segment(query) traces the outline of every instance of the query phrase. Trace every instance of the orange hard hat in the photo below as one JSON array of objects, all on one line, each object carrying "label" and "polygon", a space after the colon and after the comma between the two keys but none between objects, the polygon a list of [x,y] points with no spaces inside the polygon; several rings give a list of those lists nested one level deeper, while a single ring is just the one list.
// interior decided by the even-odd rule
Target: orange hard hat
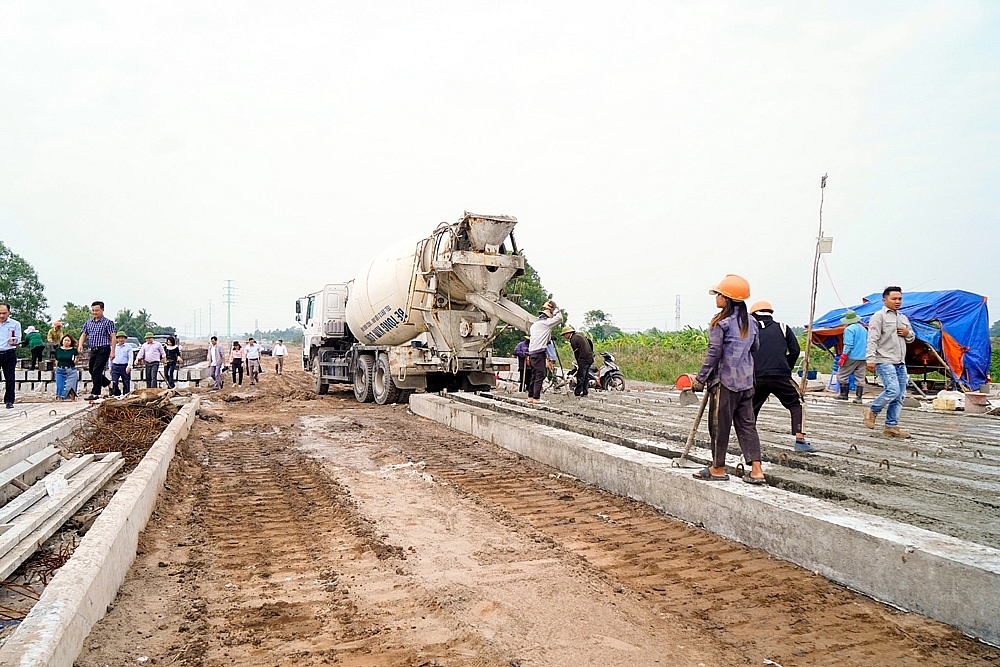
[{"label": "orange hard hat", "polygon": [[772,306],[769,302],[764,300],[756,301],[749,309],[750,315],[760,311],[767,311],[773,314],[774,310]]},{"label": "orange hard hat", "polygon": [[721,281],[710,289],[711,294],[720,294],[734,300],[741,301],[746,301],[750,296],[750,286],[748,281],[741,276],[734,274],[727,274]]}]

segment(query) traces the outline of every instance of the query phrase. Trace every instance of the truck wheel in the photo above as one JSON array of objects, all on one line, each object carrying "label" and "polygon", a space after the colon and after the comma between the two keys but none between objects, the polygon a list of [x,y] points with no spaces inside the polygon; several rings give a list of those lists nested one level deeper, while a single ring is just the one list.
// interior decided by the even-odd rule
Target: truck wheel
[{"label": "truck wheel", "polygon": [[372,380],[374,368],[374,359],[369,355],[360,355],[357,359],[357,364],[354,375],[354,392],[357,401],[361,403],[371,402],[373,398],[372,391]]},{"label": "truck wheel", "polygon": [[315,393],[320,395],[327,394],[329,389],[329,383],[321,381],[320,377],[320,365],[318,356],[312,358],[312,370],[313,388]]},{"label": "truck wheel", "polygon": [[400,390],[393,381],[389,362],[387,355],[380,354],[375,365],[374,372],[372,379],[372,391],[374,395],[375,402],[382,405],[395,403],[400,396]]}]

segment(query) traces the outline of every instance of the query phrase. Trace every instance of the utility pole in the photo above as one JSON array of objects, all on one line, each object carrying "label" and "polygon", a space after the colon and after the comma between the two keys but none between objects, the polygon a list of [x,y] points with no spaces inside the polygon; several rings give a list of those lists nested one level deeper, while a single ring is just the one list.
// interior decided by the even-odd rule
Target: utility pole
[{"label": "utility pole", "polygon": [[213,300],[209,299],[208,307],[209,329],[209,334],[211,335],[213,334],[212,321],[212,301]]},{"label": "utility pole", "polygon": [[259,327],[258,320],[259,319],[255,318],[254,323],[254,330],[255,336],[259,331]]},{"label": "utility pole", "polygon": [[224,288],[224,303],[227,308],[227,328],[226,332],[227,338],[231,338],[231,308],[235,301],[235,289],[232,285],[233,280],[226,280],[226,285]]},{"label": "utility pole", "polygon": [[680,331],[681,327],[681,295],[677,294],[675,301],[675,331]]},{"label": "utility pole", "polygon": [[[822,214],[825,190],[828,174],[824,174],[821,178],[821,199],[819,209],[819,226],[815,249],[813,270],[812,274],[809,322],[806,333],[805,355],[802,366],[802,377],[800,385],[800,393],[804,399],[808,381],[809,360],[812,344],[812,330],[814,321],[816,300],[818,285],[818,271],[821,255],[832,251],[832,244],[833,238],[823,237],[823,225]],[[806,401],[802,400],[802,432],[806,433]]]},{"label": "utility pole", "polygon": [[192,323],[192,333],[193,331],[192,337],[197,338],[198,337],[197,314],[197,310],[193,310]]}]

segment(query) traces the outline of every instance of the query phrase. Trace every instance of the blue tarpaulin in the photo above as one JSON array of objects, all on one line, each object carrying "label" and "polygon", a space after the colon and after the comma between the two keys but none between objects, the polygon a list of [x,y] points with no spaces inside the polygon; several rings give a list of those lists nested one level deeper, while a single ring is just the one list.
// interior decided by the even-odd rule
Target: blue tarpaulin
[{"label": "blue tarpaulin", "polygon": [[[945,360],[951,375],[972,389],[978,389],[987,379],[991,357],[987,297],[960,290],[904,293],[901,311],[912,323],[917,339],[933,349]],[[842,345],[842,333],[845,326],[841,321],[847,309],[835,309],[817,319],[813,328],[813,341],[824,348],[840,350]],[[850,307],[860,316],[866,327],[871,315],[883,308],[881,292],[866,296],[862,304]],[[919,349],[909,346],[907,365],[941,366],[935,358],[931,364],[927,359],[910,359],[909,354],[919,355]]]}]

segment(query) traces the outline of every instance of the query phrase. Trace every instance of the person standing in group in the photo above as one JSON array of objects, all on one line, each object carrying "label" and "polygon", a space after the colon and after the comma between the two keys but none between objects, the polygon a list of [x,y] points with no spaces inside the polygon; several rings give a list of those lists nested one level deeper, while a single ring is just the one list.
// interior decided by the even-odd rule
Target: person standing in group
[{"label": "person standing in group", "polygon": [[799,392],[790,376],[800,354],[800,347],[795,335],[788,326],[773,319],[773,308],[768,301],[758,301],[751,306],[750,312],[759,326],[759,348],[753,353],[754,377],[753,411],[756,419],[762,407],[770,395],[774,394],[791,416],[791,432],[795,437],[794,451],[808,453],[816,451],[805,439],[802,429],[802,404]]},{"label": "person standing in group", "polygon": [[17,363],[16,349],[21,343],[22,333],[20,323],[16,320],[10,317],[10,305],[5,302],[0,302],[0,366],[5,384],[4,401],[6,409],[12,409],[15,402],[15,374]]},{"label": "person standing in group", "polygon": [[730,431],[735,428],[743,459],[751,464],[751,471],[743,475],[743,481],[753,484],[766,484],[761,465],[760,441],[756,430],[753,408],[754,384],[754,352],[759,348],[759,335],[757,321],[749,315],[745,302],[750,297],[750,287],[747,280],[735,274],[729,274],[710,290],[720,310],[710,322],[709,345],[705,360],[692,385],[696,390],[704,388],[709,392],[709,428],[712,444],[712,464],[693,475],[697,480],[724,481],[729,479],[725,469]]},{"label": "person standing in group", "polygon": [[256,343],[254,337],[248,338],[248,344],[244,350],[244,356],[247,374],[250,381],[250,385],[256,385],[259,378],[261,354],[262,349],[260,345]]},{"label": "person standing in group", "polygon": [[529,360],[532,370],[528,401],[534,404],[541,403],[540,398],[542,386],[545,379],[545,371],[547,359],[547,349],[552,337],[552,331],[563,321],[564,316],[553,301],[549,299],[539,313],[539,317],[529,328],[530,338],[528,349]]},{"label": "person standing in group", "polygon": [[519,341],[515,347],[514,354],[518,361],[518,373],[519,391],[525,391],[525,387],[530,383],[530,366],[527,365],[528,353],[528,348],[530,335],[526,334],[523,340]]},{"label": "person standing in group", "polygon": [[28,326],[24,332],[24,340],[23,345],[29,348],[30,352],[30,371],[38,370],[38,364],[41,362],[44,350],[44,340],[40,332],[33,326]]},{"label": "person standing in group", "polygon": [[158,377],[159,367],[166,354],[162,345],[158,342],[154,340],[154,334],[151,332],[145,332],[145,341],[140,348],[137,355],[137,361],[143,361],[145,372],[145,380],[147,388],[158,388]]},{"label": "person standing in group", "polygon": [[280,338],[272,349],[272,354],[275,360],[275,369],[277,375],[282,375],[284,360],[288,353],[287,348]]},{"label": "person standing in group", "polygon": [[906,393],[909,379],[905,361],[907,343],[912,343],[915,339],[914,331],[907,317],[899,311],[903,301],[901,287],[889,286],[883,292],[883,308],[870,317],[866,341],[866,354],[867,370],[876,372],[882,382],[884,389],[864,412],[863,422],[867,428],[874,429],[877,415],[885,408],[886,414],[883,435],[893,438],[908,438],[911,434],[898,428],[898,420]]},{"label": "person standing in group", "polygon": [[56,320],[48,331],[46,337],[46,346],[49,350],[49,355],[50,359],[56,359],[55,349],[61,345],[63,339],[66,334],[63,329],[61,321]]},{"label": "person standing in group", "polygon": [[169,335],[166,340],[164,348],[165,354],[164,376],[169,389],[175,388],[176,384],[176,374],[178,366],[183,360],[181,356],[181,349],[173,335]]},{"label": "person standing in group", "polygon": [[230,366],[232,374],[232,380],[234,385],[242,386],[244,372],[243,368],[244,352],[239,341],[233,341],[232,348],[230,355]]},{"label": "person standing in group", "polygon": [[214,386],[213,391],[221,389],[224,385],[222,370],[225,364],[225,354],[223,348],[218,344],[218,340],[216,336],[211,336],[210,343],[207,354],[207,360],[209,364],[210,375],[214,381]]},{"label": "person standing in group", "polygon": [[114,322],[104,316],[104,301],[94,301],[91,306],[92,317],[84,323],[78,345],[78,353],[83,354],[84,345],[89,345],[90,353],[88,368],[90,373],[92,385],[89,400],[95,400],[99,398],[103,387],[111,384],[104,376],[104,372],[107,366],[112,350],[112,344],[116,333]]},{"label": "person standing in group", "polygon": [[839,394],[836,398],[844,401],[848,400],[850,389],[849,383],[852,375],[855,379],[855,390],[856,394],[855,403],[862,403],[866,379],[867,331],[861,323],[861,319],[855,311],[848,309],[841,321],[846,325],[843,335],[843,344],[842,353],[839,358],[837,378],[839,385]]},{"label": "person standing in group", "polygon": [[[134,352],[131,346],[125,343],[128,334],[120,331],[115,334],[115,343],[111,357],[111,394],[115,396],[129,394],[131,386],[131,375],[134,362]],[[119,391],[119,382],[121,382],[121,391]]]},{"label": "person standing in group", "polygon": [[574,395],[581,397],[589,396],[589,373],[594,361],[593,345],[589,338],[575,330],[572,325],[566,325],[562,330],[562,335],[568,340],[573,351],[577,365],[576,385],[574,389]]},{"label": "person standing in group", "polygon": [[60,345],[54,351],[56,362],[55,378],[56,382],[56,400],[74,400],[77,392],[79,374],[76,368],[76,358],[78,354],[75,340],[68,334],[63,336]]}]

